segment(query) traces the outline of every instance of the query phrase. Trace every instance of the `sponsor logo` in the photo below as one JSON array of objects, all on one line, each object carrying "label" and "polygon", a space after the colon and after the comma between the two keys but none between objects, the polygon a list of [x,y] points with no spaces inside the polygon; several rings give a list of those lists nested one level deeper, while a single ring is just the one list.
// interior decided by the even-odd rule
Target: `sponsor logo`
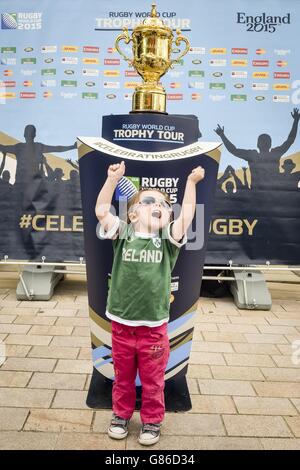
[{"label": "sponsor logo", "polygon": [[0,92],[0,99],[12,99],[16,97],[16,93],[12,92]]},{"label": "sponsor logo", "polygon": [[26,80],[24,81],[23,82],[23,86],[27,87],[31,87],[33,84],[33,82],[31,81]]},{"label": "sponsor logo", "polygon": [[49,98],[53,96],[53,93],[50,91],[47,91],[43,92],[43,97],[45,98]]},{"label": "sponsor logo", "polygon": [[267,60],[253,60],[252,62],[252,66],[257,67],[268,67],[269,65],[269,61]]},{"label": "sponsor logo", "polygon": [[11,65],[16,65],[16,58],[2,58],[1,60],[1,64],[6,65],[8,65],[13,66]]},{"label": "sponsor logo", "polygon": [[247,101],[247,95],[241,94],[232,94],[231,97],[231,101],[238,102],[243,102]]},{"label": "sponsor logo", "polygon": [[225,54],[227,53],[227,49],[225,48],[211,48],[210,50],[210,54],[221,55],[221,54]]},{"label": "sponsor logo", "polygon": [[95,82],[89,81],[85,83],[86,86],[91,87],[95,86],[96,85]]},{"label": "sponsor logo", "polygon": [[13,74],[13,70],[12,70],[6,69],[8,70],[4,70],[3,75],[6,76],[12,76]]},{"label": "sponsor logo", "polygon": [[0,87],[3,88],[11,88],[16,86],[16,82],[14,81],[0,81]]},{"label": "sponsor logo", "polygon": [[104,59],[104,65],[120,65],[120,59]]},{"label": "sponsor logo", "polygon": [[188,75],[190,77],[199,77],[203,78],[204,76],[204,71],[196,70],[189,70]]},{"label": "sponsor logo", "polygon": [[209,65],[212,66],[226,66],[227,62],[226,59],[213,59],[209,61]]},{"label": "sponsor logo", "polygon": [[283,103],[287,103],[290,102],[290,96],[288,95],[273,95],[273,102]]},{"label": "sponsor logo", "polygon": [[75,80],[61,80],[61,86],[64,87],[77,87],[77,81]]},{"label": "sponsor logo", "polygon": [[290,79],[290,72],[274,72],[273,76],[274,76],[275,79]]},{"label": "sponsor logo", "polygon": [[36,92],[20,92],[20,98],[25,99],[35,99],[36,97]]},{"label": "sponsor logo", "polygon": [[83,52],[88,53],[99,53],[100,49],[99,47],[95,46],[84,46],[83,48]]},{"label": "sponsor logo", "polygon": [[177,291],[178,291],[179,287],[179,282],[177,281],[175,282],[171,282],[171,290],[172,292]]},{"label": "sponsor logo", "polygon": [[78,93],[74,92],[61,92],[60,95],[62,97],[65,99],[71,99],[78,96]]},{"label": "sponsor logo", "polygon": [[54,79],[50,79],[48,80],[42,80],[41,83],[41,87],[56,87],[56,80]]},{"label": "sponsor logo", "polygon": [[117,77],[115,76],[120,76],[120,71],[118,70],[104,70],[103,75],[106,76],[112,76]]},{"label": "sponsor logo", "polygon": [[209,98],[210,100],[214,102],[218,102],[222,101],[226,99],[226,95],[211,95],[210,93]]},{"label": "sponsor logo", "polygon": [[192,93],[191,98],[193,101],[200,101],[202,99],[202,95],[199,93]]},{"label": "sponsor logo", "polygon": [[269,72],[253,72],[252,75],[253,78],[260,78],[258,79],[268,78],[269,76]]},{"label": "sponsor logo", "polygon": [[252,89],[255,90],[261,91],[265,91],[269,90],[269,84],[267,83],[253,83],[252,85]]},{"label": "sponsor logo", "polygon": [[167,72],[167,76],[168,75],[173,78],[177,78],[183,75],[185,73],[182,71],[175,70],[171,70]]},{"label": "sponsor logo", "polygon": [[139,76],[137,72],[134,70],[125,70],[125,77],[137,77]]},{"label": "sponsor logo", "polygon": [[248,54],[248,48],[232,48],[231,50],[231,54],[245,55]]},{"label": "sponsor logo", "polygon": [[234,59],[232,60],[231,61],[231,65],[236,66],[246,66],[248,65],[248,61],[247,59],[241,60]]},{"label": "sponsor logo", "polygon": [[290,54],[291,50],[289,49],[274,49],[274,53],[277,55],[282,56],[286,56],[284,55]]},{"label": "sponsor logo", "polygon": [[16,53],[16,47],[1,47],[1,53]]},{"label": "sponsor logo", "polygon": [[52,58],[46,58],[45,60],[44,58],[44,63],[48,64],[54,62],[54,59]]},{"label": "sponsor logo", "polygon": [[123,96],[124,100],[132,100],[132,98],[133,94],[131,93],[125,93]]},{"label": "sponsor logo", "polygon": [[262,55],[266,53],[266,50],[261,48],[257,49],[256,50],[256,54],[258,55]]},{"label": "sponsor logo", "polygon": [[74,65],[78,64],[78,58],[76,57],[62,57],[61,59],[61,63],[66,64],[70,64]]},{"label": "sponsor logo", "polygon": [[191,61],[193,62],[192,63],[195,65],[199,65],[203,62],[199,59],[195,59]]},{"label": "sponsor logo", "polygon": [[234,86],[235,88],[240,89],[244,88],[244,84],[240,83],[236,83]]},{"label": "sponsor logo", "polygon": [[116,97],[116,95],[112,93],[108,94],[106,96],[107,99],[115,99]]},{"label": "sponsor logo", "polygon": [[79,47],[77,46],[68,45],[64,45],[61,47],[61,51],[64,52],[70,52],[72,53],[79,52]]},{"label": "sponsor logo", "polygon": [[280,60],[278,61],[277,61],[276,65],[279,67],[285,67],[289,64],[287,63],[289,62]]},{"label": "sponsor logo", "polygon": [[218,78],[224,75],[223,74],[222,72],[213,72],[211,75],[214,77]]},{"label": "sponsor logo", "polygon": [[29,47],[25,47],[24,50],[24,52],[33,52],[34,48],[30,46]]},{"label": "sponsor logo", "polygon": [[255,96],[255,100],[260,101],[264,101],[265,100],[265,96],[264,96],[258,95],[260,96]]},{"label": "sponsor logo", "polygon": [[276,90],[289,90],[290,88],[290,84],[286,83],[285,84],[281,83],[275,83],[277,84],[273,84],[273,89]]},{"label": "sponsor logo", "polygon": [[83,63],[88,64],[99,64],[99,59],[95,57],[94,58],[90,57],[92,58],[83,58],[82,61]]},{"label": "sponsor logo", "polygon": [[37,63],[37,59],[35,58],[21,58],[21,64],[35,64]]},{"label": "sponsor logo", "polygon": [[125,88],[135,88],[140,85],[140,82],[125,82],[124,85]]},{"label": "sponsor logo", "polygon": [[266,32],[273,33],[276,31],[278,26],[285,24],[291,24],[291,17],[290,13],[286,13],[286,15],[282,16],[277,15],[275,16],[267,15],[264,11],[261,15],[253,16],[248,15],[244,12],[237,12],[237,24],[243,24],[246,26],[246,30],[252,32]]},{"label": "sponsor logo", "polygon": [[248,72],[246,71],[232,71],[231,73],[231,77],[234,78],[247,78],[248,74]]},{"label": "sponsor logo", "polygon": [[82,99],[98,99],[98,93],[92,92],[83,92],[82,95]]},{"label": "sponsor logo", "polygon": [[181,87],[181,83],[177,82],[171,82],[170,84],[170,88],[179,88]]},{"label": "sponsor logo", "polygon": [[119,89],[120,87],[120,82],[109,82],[105,81],[104,83],[103,81],[103,87],[106,88]]},{"label": "sponsor logo", "polygon": [[209,85],[209,89],[218,90],[224,90],[226,86],[225,83],[217,83],[213,82],[215,83],[210,83]]},{"label": "sponsor logo", "polygon": [[177,61],[173,63],[174,66],[179,65],[179,66],[183,66],[184,64],[184,63],[183,59],[178,59],[180,60],[175,60]]},{"label": "sponsor logo", "polygon": [[41,71],[41,75],[44,76],[52,76],[56,75],[56,69],[54,68],[48,68],[46,69],[42,69]]},{"label": "sponsor logo", "polygon": [[205,54],[205,47],[190,47],[189,52],[191,54]]},{"label": "sponsor logo", "polygon": [[204,89],[204,82],[194,81],[196,82],[188,82],[188,87],[191,88],[200,89]]},{"label": "sponsor logo", "polygon": [[21,69],[21,74],[25,76],[31,76],[36,73],[37,73],[37,70],[35,69]]},{"label": "sponsor logo", "polygon": [[167,100],[172,101],[179,100],[183,100],[183,94],[181,93],[171,93],[167,94]]},{"label": "sponsor logo", "polygon": [[97,69],[83,69],[82,72],[83,75],[86,76],[92,76],[94,77],[99,76],[99,70]]},{"label": "sponsor logo", "polygon": [[17,29],[27,31],[40,30],[42,27],[42,12],[24,12],[10,13],[6,12],[1,14],[1,28],[6,30]]},{"label": "sponsor logo", "polygon": [[74,75],[75,71],[71,69],[65,69],[64,72],[66,75]]},{"label": "sponsor logo", "polygon": [[56,53],[57,51],[57,46],[55,45],[50,45],[48,46],[42,46],[41,48],[41,52],[44,53]]}]

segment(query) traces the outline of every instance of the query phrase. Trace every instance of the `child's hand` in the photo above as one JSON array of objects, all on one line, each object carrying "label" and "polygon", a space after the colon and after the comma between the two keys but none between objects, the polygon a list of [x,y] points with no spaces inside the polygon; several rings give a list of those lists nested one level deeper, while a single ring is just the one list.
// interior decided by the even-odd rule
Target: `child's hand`
[{"label": "child's hand", "polygon": [[192,170],[193,171],[189,174],[188,179],[190,181],[191,181],[195,184],[196,184],[202,180],[204,178],[205,174],[205,170],[200,166],[199,166]]},{"label": "child's hand", "polygon": [[120,164],[114,164],[109,166],[107,174],[109,178],[114,180],[117,181],[124,176],[125,172],[125,164],[123,160]]}]

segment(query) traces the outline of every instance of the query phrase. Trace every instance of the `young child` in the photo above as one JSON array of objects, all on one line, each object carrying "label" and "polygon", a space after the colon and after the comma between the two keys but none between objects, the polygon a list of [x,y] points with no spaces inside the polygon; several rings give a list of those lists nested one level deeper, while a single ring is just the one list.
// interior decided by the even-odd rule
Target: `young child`
[{"label": "young child", "polygon": [[140,413],[142,425],[138,441],[143,445],[151,445],[159,440],[161,425],[165,414],[164,393],[164,376],[169,356],[169,341],[167,333],[171,290],[171,273],[177,259],[180,249],[187,242],[186,233],[194,217],[196,201],[196,184],[204,178],[204,169],[199,166],[188,176],[180,215],[175,221],[171,221],[172,208],[166,194],[156,189],[141,190],[128,201],[128,224],[110,212],[112,198],[118,182],[125,175],[125,164],[123,160],[120,164],[114,164],[109,166],[106,180],[98,196],[95,211],[100,224],[99,234],[100,238],[112,239],[114,254],[110,288],[108,296],[106,316],[112,321],[112,354],[115,376],[112,393],[113,415],[108,433],[111,438],[122,439],[128,435],[128,423],[135,409],[136,395],[135,379],[138,371],[142,386],[142,403]]}]

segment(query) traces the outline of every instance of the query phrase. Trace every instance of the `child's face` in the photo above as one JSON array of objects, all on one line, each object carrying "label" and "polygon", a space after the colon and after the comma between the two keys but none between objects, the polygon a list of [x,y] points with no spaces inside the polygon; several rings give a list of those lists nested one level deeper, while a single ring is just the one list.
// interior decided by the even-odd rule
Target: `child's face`
[{"label": "child's face", "polygon": [[171,213],[171,206],[166,200],[164,196],[160,192],[151,190],[144,191],[140,194],[138,203],[134,206],[134,212],[132,222],[139,225],[140,229],[144,227],[150,232],[156,232],[167,225],[170,219]]}]

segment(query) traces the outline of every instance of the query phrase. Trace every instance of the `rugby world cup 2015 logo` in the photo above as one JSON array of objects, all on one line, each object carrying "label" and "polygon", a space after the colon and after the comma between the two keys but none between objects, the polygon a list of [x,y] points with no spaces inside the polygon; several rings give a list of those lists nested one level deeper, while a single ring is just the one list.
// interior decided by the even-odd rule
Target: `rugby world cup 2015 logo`
[{"label": "rugby world cup 2015 logo", "polygon": [[40,30],[42,27],[42,12],[17,12],[11,13],[5,12],[1,14],[1,29],[6,30],[14,30],[16,29],[25,31]]},{"label": "rugby world cup 2015 logo", "polygon": [[18,22],[17,13],[2,13],[1,16],[1,29],[17,29],[18,27]]}]

